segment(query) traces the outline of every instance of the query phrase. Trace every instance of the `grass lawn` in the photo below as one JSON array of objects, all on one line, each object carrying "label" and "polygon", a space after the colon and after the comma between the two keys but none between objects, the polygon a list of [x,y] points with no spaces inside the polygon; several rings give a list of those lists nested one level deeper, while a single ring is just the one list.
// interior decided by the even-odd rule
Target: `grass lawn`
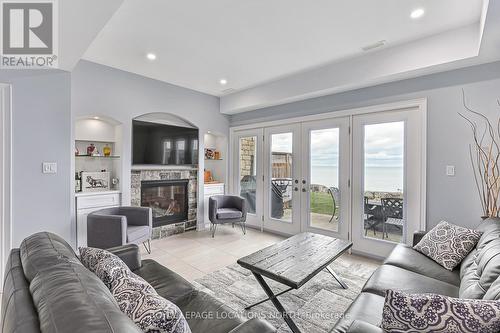
[{"label": "grass lawn", "polygon": [[[332,197],[329,193],[321,192],[311,192],[311,211],[314,213],[330,215],[331,216],[333,212],[333,201]],[[337,211],[336,214],[338,213]]]}]

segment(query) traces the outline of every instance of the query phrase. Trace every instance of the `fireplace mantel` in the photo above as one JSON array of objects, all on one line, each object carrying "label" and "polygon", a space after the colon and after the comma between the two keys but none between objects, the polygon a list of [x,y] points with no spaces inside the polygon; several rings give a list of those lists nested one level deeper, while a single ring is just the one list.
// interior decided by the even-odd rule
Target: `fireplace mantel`
[{"label": "fireplace mantel", "polygon": [[131,168],[132,171],[138,171],[136,170],[143,171],[153,170],[166,171],[191,170],[196,171],[199,169],[195,166],[189,165],[172,165],[168,166],[164,165],[133,165]]}]

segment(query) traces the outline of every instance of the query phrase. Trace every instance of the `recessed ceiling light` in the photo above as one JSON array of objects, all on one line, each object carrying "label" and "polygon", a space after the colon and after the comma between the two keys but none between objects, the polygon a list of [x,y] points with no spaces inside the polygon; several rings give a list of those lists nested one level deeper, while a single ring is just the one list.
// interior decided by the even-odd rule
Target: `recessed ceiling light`
[{"label": "recessed ceiling light", "polygon": [[93,118],[93,119],[98,120],[100,119],[98,118],[100,117],[96,116],[94,117]]},{"label": "recessed ceiling light", "polygon": [[219,83],[222,85],[226,85],[228,83],[226,79],[220,79]]},{"label": "recessed ceiling light", "polygon": [[422,17],[425,13],[424,9],[420,8],[418,9],[416,9],[412,11],[410,17],[413,19],[417,19]]},{"label": "recessed ceiling light", "polygon": [[152,61],[155,60],[156,60],[157,57],[156,54],[152,53],[148,53],[147,56],[148,59]]}]

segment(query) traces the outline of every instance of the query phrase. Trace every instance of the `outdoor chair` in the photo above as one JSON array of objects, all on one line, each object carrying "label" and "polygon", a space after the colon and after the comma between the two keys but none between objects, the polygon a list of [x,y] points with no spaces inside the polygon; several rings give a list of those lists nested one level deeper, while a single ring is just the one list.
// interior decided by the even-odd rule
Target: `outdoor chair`
[{"label": "outdoor chair", "polygon": [[403,199],[399,198],[382,198],[381,201],[382,205],[383,223],[383,235],[388,238],[387,225],[391,225],[394,226],[402,231],[404,227],[405,221],[403,215]]},{"label": "outdoor chair", "polygon": [[338,216],[336,216],[337,211],[340,204],[340,192],[339,188],[335,187],[331,187],[329,188],[328,189],[328,194],[329,192],[331,196],[333,201],[333,207],[332,216],[329,221],[329,223],[331,223],[335,217],[336,220],[338,220]]},{"label": "outdoor chair", "polygon": [[[365,196],[364,199],[364,214],[365,222],[364,220],[365,226],[364,224],[365,232],[366,237],[368,230],[372,229],[374,234],[376,237],[376,228],[383,223],[383,218],[380,205],[370,203],[369,198]],[[384,235],[381,236],[384,237]]]}]

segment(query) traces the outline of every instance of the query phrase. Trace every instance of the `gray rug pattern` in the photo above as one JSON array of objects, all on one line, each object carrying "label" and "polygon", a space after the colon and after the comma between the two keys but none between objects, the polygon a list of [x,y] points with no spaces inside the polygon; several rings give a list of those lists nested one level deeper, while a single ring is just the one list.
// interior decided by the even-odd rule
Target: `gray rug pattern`
[{"label": "gray rug pattern", "polygon": [[[302,332],[315,333],[325,333],[329,332],[360,291],[365,282],[377,267],[378,263],[360,259],[354,256],[345,255],[335,261],[330,266],[342,279],[348,285],[349,289],[342,289],[329,272],[324,270],[298,290],[293,290],[283,295],[278,298]],[[233,264],[196,280],[195,284],[199,289],[211,294],[226,304],[241,316],[247,318],[259,317],[264,318],[273,324],[278,329],[278,333],[291,332],[271,302],[269,301],[255,307],[248,311],[244,310],[247,305],[255,303],[267,297],[264,292],[251,273],[237,264]],[[276,294],[288,287],[266,278],[267,282]]]}]

